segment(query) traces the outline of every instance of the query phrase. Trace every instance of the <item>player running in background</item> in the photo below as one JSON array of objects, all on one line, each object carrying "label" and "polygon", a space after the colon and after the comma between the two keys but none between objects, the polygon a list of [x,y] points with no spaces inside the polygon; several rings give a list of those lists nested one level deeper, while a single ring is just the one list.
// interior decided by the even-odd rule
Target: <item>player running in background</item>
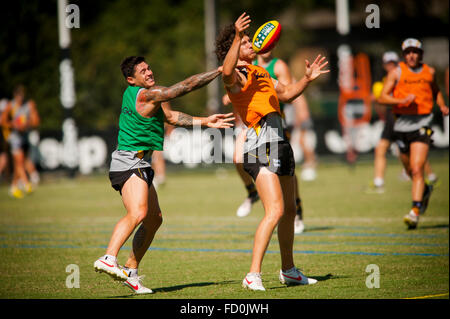
[{"label": "player running in background", "polygon": [[[164,152],[160,151],[154,150],[152,154],[151,161],[151,165],[154,171],[155,175],[154,174],[153,184],[156,190],[159,187],[164,185],[166,181],[166,163],[164,157]],[[169,136],[175,127],[165,122],[164,128],[165,126],[164,133],[165,137]],[[165,102],[165,109],[171,110],[170,102]]]},{"label": "player running in background", "polygon": [[[144,287],[138,273],[138,267],[141,260],[148,249],[154,237],[162,222],[162,216],[156,191],[152,183],[154,172],[149,162],[152,151],[157,150],[162,152],[164,139],[164,121],[176,126],[190,127],[197,126],[205,126],[217,128],[224,128],[231,127],[232,114],[215,114],[208,117],[193,117],[184,113],[171,110],[164,102],[179,97],[204,86],[216,78],[221,72],[221,68],[192,76],[170,87],[157,86],[154,78],[153,73],[143,57],[130,56],[124,59],[121,65],[121,69],[128,85],[123,95],[121,115],[119,121],[118,148],[112,153],[109,175],[112,187],[120,193],[127,212],[125,216],[119,220],[114,229],[105,254],[94,263],[94,270],[104,272],[118,280],[122,280],[124,284],[138,294],[152,293],[151,289]],[[138,225],[139,226],[133,238],[132,249],[124,268],[118,265],[117,256],[120,249]]]},{"label": "player running in background", "polygon": [[245,171],[251,175],[253,179],[265,210],[265,215],[257,228],[254,239],[252,258],[250,269],[243,281],[243,286],[252,290],[265,290],[261,277],[261,268],[263,259],[274,230],[278,227],[277,235],[280,247],[281,260],[280,281],[286,284],[312,284],[318,281],[305,277],[295,266],[293,256],[294,228],[294,221],[296,213],[295,196],[295,162],[292,149],[289,143],[285,138],[283,132],[280,107],[278,101],[290,102],[300,95],[308,85],[312,81],[322,74],[328,72],[321,69],[327,64],[324,58],[317,57],[311,65],[307,60],[305,76],[298,82],[286,85],[272,79],[267,71],[259,66],[251,65],[257,54],[252,49],[251,41],[245,30],[250,26],[250,17],[244,13],[233,24],[222,29],[216,40],[216,53],[219,61],[223,61],[222,79],[234,109],[239,114],[246,127],[246,138],[243,145],[237,145],[236,150],[242,161]]},{"label": "player running in background", "polygon": [[[291,84],[293,80],[292,76],[287,64],[281,59],[272,57],[272,51],[265,52],[267,53],[257,55],[257,59],[253,61],[253,65],[258,65],[267,70],[272,79],[274,79],[285,85]],[[248,192],[248,196],[239,207],[236,213],[238,217],[246,217],[251,211],[252,206],[259,198],[255,185],[251,177],[244,169],[242,163],[235,163],[238,172]],[[296,206],[295,226],[294,230],[296,234],[302,233],[304,229],[302,204],[299,193],[298,180],[297,176],[294,175],[295,182]],[[285,103],[279,103],[283,121],[283,130],[285,135],[285,139],[289,141],[291,136],[291,128],[288,128],[286,123],[284,111]],[[306,100],[301,94],[294,102],[301,99]],[[241,131],[240,134],[244,135],[246,131]],[[238,136],[238,140],[242,138],[242,136]],[[229,101],[228,97],[223,99]]]},{"label": "player running in background", "polygon": [[[30,99],[25,101],[25,87],[20,85],[15,88],[12,101],[7,105],[2,115],[1,121],[4,128],[11,130],[8,137],[8,141],[12,155],[14,169],[10,192],[13,197],[22,198],[24,195],[21,189],[22,186],[26,193],[31,193],[33,189],[31,182],[36,185],[39,181],[39,175],[29,155],[29,151],[30,145],[28,137],[30,130],[39,127],[40,120],[38,112],[34,101]],[[28,178],[27,171],[29,175]]]},{"label": "player running in background", "polygon": [[7,141],[7,135],[9,135],[9,133],[7,129],[3,127],[1,119],[2,119],[2,115],[8,104],[9,103],[7,99],[1,99],[0,102],[0,182],[1,182],[4,175],[4,172],[6,172],[8,168],[8,159],[9,147]]},{"label": "player running in background", "polygon": [[306,137],[308,133],[313,131],[314,125],[310,115],[307,99],[302,95],[301,95],[291,103],[294,106],[297,120],[300,130],[300,134],[299,143],[303,153],[304,159],[304,163],[303,163],[300,176],[302,181],[311,181],[315,180],[317,175],[316,170],[317,162],[315,153],[314,148],[309,145],[307,141]]},{"label": "player running in background", "polygon": [[412,180],[412,207],[409,213],[404,216],[404,221],[410,229],[416,228],[419,221],[419,215],[425,212],[433,188],[431,184],[425,183],[424,174],[424,167],[427,160],[430,145],[432,141],[431,136],[433,132],[430,127],[433,117],[432,110],[435,100],[444,116],[448,116],[449,110],[445,103],[443,96],[438,87],[435,80],[435,69],[422,62],[423,52],[422,43],[416,39],[410,38],[401,43],[404,62],[400,62],[398,67],[388,73],[380,99],[380,103],[392,106],[392,110],[395,118],[394,129],[395,140],[400,150],[400,158],[408,175]]},{"label": "player running in background", "polygon": [[[371,193],[380,194],[384,193],[384,178],[387,164],[386,155],[391,143],[394,142],[394,124],[395,120],[391,107],[382,107],[381,112],[382,116],[380,116],[384,122],[384,127],[379,141],[375,149],[374,166],[374,178],[367,191],[367,193]],[[388,51],[383,54],[382,60],[383,62],[383,68],[387,74],[398,67],[399,58],[396,52]],[[380,97],[384,82],[386,78],[385,76],[381,82],[376,82],[373,87],[373,92],[374,98],[378,101]],[[425,165],[425,173],[426,171],[429,183],[434,183],[437,181],[437,177],[432,171],[428,159]]]}]

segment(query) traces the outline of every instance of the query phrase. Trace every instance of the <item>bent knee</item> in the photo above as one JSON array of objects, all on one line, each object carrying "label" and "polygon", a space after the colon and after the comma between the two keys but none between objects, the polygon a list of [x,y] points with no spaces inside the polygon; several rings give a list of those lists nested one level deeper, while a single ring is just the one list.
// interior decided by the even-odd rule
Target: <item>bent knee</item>
[{"label": "bent knee", "polygon": [[158,228],[162,225],[163,221],[162,213],[159,210],[159,212],[151,214],[149,211],[147,217],[143,221],[144,224],[147,224],[158,227]]},{"label": "bent knee", "polygon": [[266,218],[270,223],[277,224],[284,215],[284,211],[281,209],[274,209],[267,212],[265,219]]}]

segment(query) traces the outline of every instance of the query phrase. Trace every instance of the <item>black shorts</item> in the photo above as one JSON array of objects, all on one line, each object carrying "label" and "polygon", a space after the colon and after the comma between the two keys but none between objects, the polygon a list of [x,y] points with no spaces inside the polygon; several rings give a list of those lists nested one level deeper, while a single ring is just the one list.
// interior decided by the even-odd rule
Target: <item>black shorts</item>
[{"label": "black shorts", "polygon": [[423,127],[418,130],[410,132],[394,132],[395,143],[397,144],[401,153],[409,153],[410,148],[410,144],[414,142],[421,142],[431,146],[432,142],[431,137],[433,133],[432,129],[428,127]]},{"label": "black shorts", "polygon": [[394,140],[394,127],[395,119],[393,114],[391,110],[387,110],[385,116],[385,122],[383,130],[381,135],[381,139],[389,140],[389,141],[393,142]]},{"label": "black shorts", "polygon": [[279,142],[267,143],[254,150],[248,152],[244,154],[244,159],[243,168],[255,181],[262,167],[267,167],[272,172],[280,176],[294,176],[295,172],[295,161],[293,151],[290,145],[287,141],[281,141]]},{"label": "black shorts", "polygon": [[121,194],[121,190],[126,181],[134,174],[140,178],[147,182],[149,189],[152,183],[154,176],[154,171],[150,166],[145,168],[138,168],[125,171],[113,172],[109,172],[109,177],[111,182],[111,186],[117,191]]}]

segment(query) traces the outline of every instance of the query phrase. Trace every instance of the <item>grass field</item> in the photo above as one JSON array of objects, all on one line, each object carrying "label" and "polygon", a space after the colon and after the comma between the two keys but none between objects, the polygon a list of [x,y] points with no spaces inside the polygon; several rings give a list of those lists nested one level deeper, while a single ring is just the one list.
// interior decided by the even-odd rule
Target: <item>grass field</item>
[{"label": "grass field", "polygon": [[[69,179],[44,176],[43,182],[35,192],[19,201],[8,196],[6,183],[0,186],[0,298],[81,298],[212,299],[318,299],[449,298],[449,166],[448,152],[439,158],[432,158],[432,164],[440,179],[440,185],[433,193],[429,207],[416,230],[408,231],[401,219],[410,209],[410,183],[399,179],[400,167],[396,160],[389,161],[386,183],[386,193],[379,195],[368,195],[363,192],[372,175],[372,162],[360,163],[353,171],[340,163],[322,163],[319,167],[317,181],[300,184],[304,204],[306,231],[295,238],[295,262],[304,273],[320,281],[314,286],[285,287],[278,282],[278,273],[280,265],[278,243],[274,234],[263,264],[263,281],[267,292],[251,292],[241,288],[241,282],[249,268],[254,230],[263,215],[262,205],[258,201],[249,217],[239,218],[235,216],[236,209],[245,196],[245,190],[232,166],[201,171],[178,170],[169,172],[167,183],[158,191],[164,222],[151,247],[141,263],[140,274],[145,276],[144,283],[155,291],[153,295],[133,296],[130,290],[106,276],[93,271],[93,262],[104,253],[113,227],[124,212],[120,196],[110,186],[107,174]],[[80,288],[66,288],[66,266],[76,264],[80,271]],[[376,264],[380,271],[380,288],[366,288],[366,266]],[[130,250],[131,239],[119,253],[119,262],[124,262]]]}]

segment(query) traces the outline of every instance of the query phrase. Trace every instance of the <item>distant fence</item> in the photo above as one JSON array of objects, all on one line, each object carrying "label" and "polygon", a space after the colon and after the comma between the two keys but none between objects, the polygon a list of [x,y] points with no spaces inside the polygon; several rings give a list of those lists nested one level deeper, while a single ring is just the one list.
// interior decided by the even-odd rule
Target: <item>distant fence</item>
[{"label": "distant fence", "polygon": [[[169,164],[182,164],[188,167],[195,167],[201,164],[232,163],[235,136],[239,133],[237,129],[218,130],[212,129],[195,129],[175,128],[170,136],[166,137],[164,145],[164,157]],[[107,131],[83,130],[78,131],[77,155],[78,171],[83,174],[89,174],[98,169],[108,167],[111,154],[117,146],[117,129]],[[44,131],[39,134],[35,131],[30,137],[30,142],[34,146],[32,155],[35,161],[42,170],[55,170],[64,168],[64,163],[68,160],[73,162],[73,158],[67,160],[65,150],[62,140],[61,132]],[[306,142],[313,147],[318,155],[344,154],[347,148],[340,125],[335,118],[324,118],[314,120],[314,130],[307,133]],[[380,138],[383,127],[383,122],[377,121],[372,123],[363,125],[356,131],[355,148],[360,153],[371,153]],[[432,127],[434,131],[433,139],[434,143],[432,147],[438,149],[445,149],[449,147],[448,116],[443,121],[441,117],[436,116]],[[291,142],[297,162],[302,162],[303,156],[299,143],[300,131],[296,127],[291,136]]]}]

